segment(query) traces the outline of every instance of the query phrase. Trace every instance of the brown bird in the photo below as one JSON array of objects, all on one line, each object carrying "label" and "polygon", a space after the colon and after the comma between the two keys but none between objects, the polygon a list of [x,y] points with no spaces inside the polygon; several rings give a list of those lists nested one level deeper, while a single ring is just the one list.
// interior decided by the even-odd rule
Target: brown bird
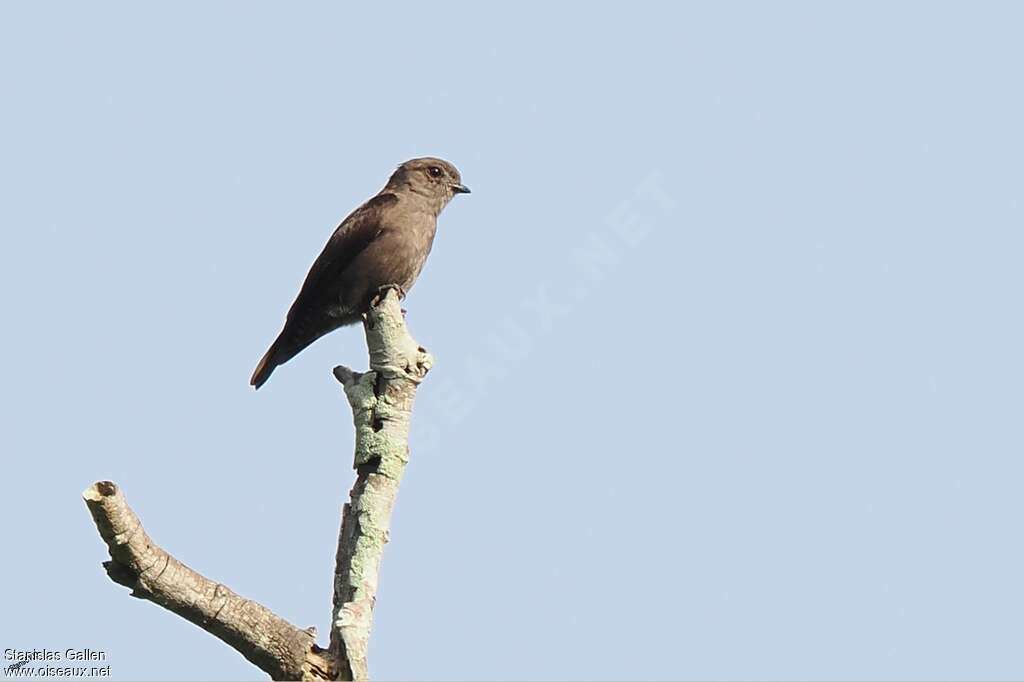
[{"label": "brown bird", "polygon": [[400,165],[380,192],[353,212],[337,227],[311,268],[296,299],[289,310],[283,330],[257,365],[249,383],[258,389],[265,383],[276,367],[286,362],[320,337],[340,327],[358,322],[382,287],[397,286],[403,296],[413,285],[432,247],[438,216],[455,194],[471,192],[462,182],[460,173],[451,163],[437,158],[425,157],[410,160]]}]

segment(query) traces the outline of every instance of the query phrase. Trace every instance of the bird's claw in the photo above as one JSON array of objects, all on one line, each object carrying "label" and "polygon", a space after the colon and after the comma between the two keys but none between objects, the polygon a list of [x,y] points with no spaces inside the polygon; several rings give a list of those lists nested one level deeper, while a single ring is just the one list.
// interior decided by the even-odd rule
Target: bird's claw
[{"label": "bird's claw", "polygon": [[383,301],[387,294],[388,290],[394,289],[398,295],[400,301],[406,297],[406,292],[400,285],[394,284],[387,284],[379,287],[371,303],[375,307],[381,302]]}]

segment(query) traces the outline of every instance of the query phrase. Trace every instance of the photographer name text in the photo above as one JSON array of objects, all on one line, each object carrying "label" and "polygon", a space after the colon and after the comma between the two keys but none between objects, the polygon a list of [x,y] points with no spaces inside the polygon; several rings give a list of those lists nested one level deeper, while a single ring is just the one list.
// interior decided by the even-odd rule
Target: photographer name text
[{"label": "photographer name text", "polygon": [[4,652],[3,659],[8,662],[49,661],[104,661],[108,658],[106,652],[101,650],[68,648],[64,649],[34,649],[26,650],[7,648]]}]

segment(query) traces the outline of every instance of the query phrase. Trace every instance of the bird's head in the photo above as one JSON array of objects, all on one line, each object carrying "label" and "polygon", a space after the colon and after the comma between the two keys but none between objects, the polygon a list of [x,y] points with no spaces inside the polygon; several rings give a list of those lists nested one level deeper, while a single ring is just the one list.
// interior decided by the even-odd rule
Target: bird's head
[{"label": "bird's head", "polygon": [[431,157],[411,159],[400,165],[393,174],[387,185],[387,189],[400,192],[408,192],[424,198],[434,206],[437,213],[457,194],[470,192],[469,188],[462,184],[461,175],[454,165],[442,159]]}]

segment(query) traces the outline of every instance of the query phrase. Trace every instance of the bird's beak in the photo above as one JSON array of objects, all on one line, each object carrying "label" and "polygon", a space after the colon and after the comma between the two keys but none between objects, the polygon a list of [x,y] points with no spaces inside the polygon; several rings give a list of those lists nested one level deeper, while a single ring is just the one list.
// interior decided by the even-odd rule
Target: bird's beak
[{"label": "bird's beak", "polygon": [[456,184],[451,186],[453,193],[458,194],[463,193],[467,193],[465,194],[471,193],[471,190],[466,186],[462,184]]}]

